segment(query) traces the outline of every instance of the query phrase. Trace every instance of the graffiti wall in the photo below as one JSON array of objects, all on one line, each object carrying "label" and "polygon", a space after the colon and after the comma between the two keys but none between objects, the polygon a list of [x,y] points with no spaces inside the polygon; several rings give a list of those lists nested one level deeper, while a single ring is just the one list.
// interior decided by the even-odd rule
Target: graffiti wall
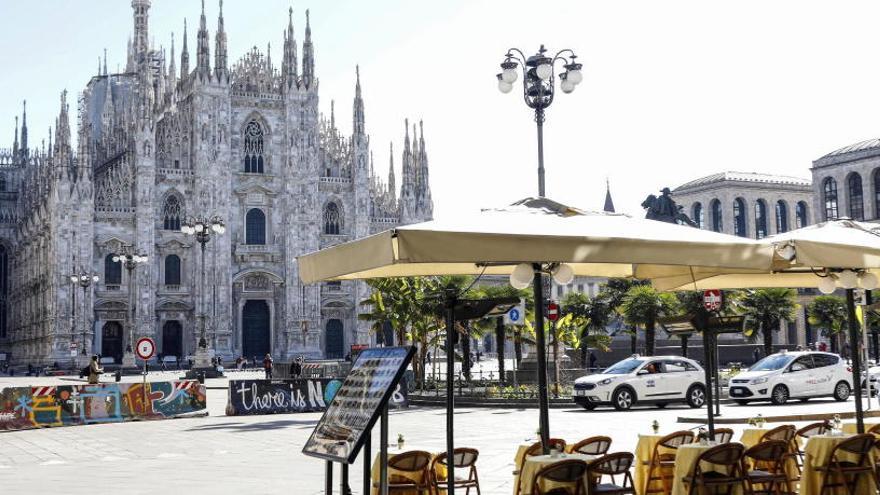
[{"label": "graffiti wall", "polygon": [[206,396],[205,387],[194,380],[185,381],[158,382],[138,383],[107,383],[84,385],[71,385],[7,388],[0,391],[0,430],[16,430],[45,427],[117,422],[146,419],[162,419],[206,410]]},{"label": "graffiti wall", "polygon": [[[226,413],[230,415],[242,415],[292,413],[324,411],[335,395],[341,384],[341,380],[325,378],[315,379],[276,380],[229,380],[229,395]],[[392,407],[404,407],[408,405],[406,386],[400,386],[392,398]]]}]

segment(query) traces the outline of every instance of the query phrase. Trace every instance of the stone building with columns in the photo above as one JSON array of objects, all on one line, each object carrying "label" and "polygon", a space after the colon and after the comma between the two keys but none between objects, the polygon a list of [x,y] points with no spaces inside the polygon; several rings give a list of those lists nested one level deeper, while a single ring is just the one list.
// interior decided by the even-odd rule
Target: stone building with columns
[{"label": "stone building with columns", "polygon": [[857,220],[872,221],[880,221],[880,139],[872,139],[850,145],[831,152],[814,161],[811,170],[815,192],[813,204],[817,219],[821,221],[847,217]]},{"label": "stone building with columns", "polygon": [[[177,55],[173,35],[168,50],[152,46],[149,30],[150,0],[131,0],[134,30],[129,42],[124,72],[108,72],[106,58],[70,108],[66,91],[61,94],[60,111],[47,145],[33,146],[24,111],[11,149],[0,151],[0,350],[13,364],[69,362],[73,353],[97,353],[120,362],[129,344],[140,335],[154,337],[160,354],[184,357],[195,353],[202,318],[209,347],[223,357],[274,355],[278,360],[300,355],[342,360],[352,343],[371,343],[367,326],[357,320],[359,302],[367,297],[365,283],[348,282],[301,285],[295,256],[403,224],[431,219],[433,210],[426,147],[421,123],[405,126],[400,180],[396,179],[392,155],[387,176],[375,173],[359,70],[353,72],[352,135],[343,135],[337,127],[332,103],[329,117],[319,114],[319,81],[315,67],[315,49],[306,10],[303,43],[298,50],[292,8],[285,31],[280,67],[274,64],[269,50],[251,49],[235,63],[229,64],[221,0],[212,44],[203,1],[192,66],[185,21]],[[180,228],[192,217],[220,217],[227,229],[202,246]],[[148,261],[129,271],[113,258],[126,252],[146,255]],[[96,274],[100,280],[85,290],[70,281],[70,275],[83,271]]]}]

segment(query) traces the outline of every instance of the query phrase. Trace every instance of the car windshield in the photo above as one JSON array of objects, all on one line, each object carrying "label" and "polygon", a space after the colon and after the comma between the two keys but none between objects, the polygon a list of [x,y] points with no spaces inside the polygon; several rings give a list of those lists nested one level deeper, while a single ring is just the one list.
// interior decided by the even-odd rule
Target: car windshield
[{"label": "car windshield", "polygon": [[632,372],[642,364],[645,360],[631,358],[619,362],[615,364],[603,371],[603,374],[627,374]]},{"label": "car windshield", "polygon": [[787,365],[793,358],[792,356],[788,355],[777,354],[775,355],[767,356],[759,361],[749,368],[749,371],[772,371],[781,369]]}]

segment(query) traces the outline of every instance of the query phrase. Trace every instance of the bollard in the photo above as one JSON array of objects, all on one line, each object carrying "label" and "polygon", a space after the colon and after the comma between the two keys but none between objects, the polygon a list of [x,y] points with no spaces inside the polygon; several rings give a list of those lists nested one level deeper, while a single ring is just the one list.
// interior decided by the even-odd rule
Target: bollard
[{"label": "bollard", "polygon": [[197,379],[201,385],[205,383],[205,374],[204,372],[200,372],[196,375],[197,377]]},{"label": "bollard", "polygon": [[121,380],[121,369],[117,369],[117,370],[115,373],[115,380],[116,382],[120,382]]}]

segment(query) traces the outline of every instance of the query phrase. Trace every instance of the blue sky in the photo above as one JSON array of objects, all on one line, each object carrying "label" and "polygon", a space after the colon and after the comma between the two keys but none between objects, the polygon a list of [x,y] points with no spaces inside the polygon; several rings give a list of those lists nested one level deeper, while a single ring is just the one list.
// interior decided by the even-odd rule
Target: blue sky
[{"label": "blue sky", "polygon": [[[437,216],[455,214],[482,206],[496,206],[536,193],[535,124],[517,92],[502,96],[496,89],[494,76],[505,50],[512,45],[533,52],[541,42],[554,49],[574,48],[584,65],[584,81],[572,95],[560,95],[548,112],[546,128],[547,195],[586,208],[601,208],[606,176],[610,179],[615,201],[621,210],[640,214],[639,202],[651,192],[721,170],[759,171],[808,177],[811,160],[840,147],[880,135],[877,89],[880,85],[878,2],[763,1],[715,2],[674,0],[566,1],[342,1],[226,0],[224,10],[231,64],[255,44],[262,50],[271,42],[273,60],[279,65],[288,6],[293,6],[296,37],[301,51],[306,9],[310,9],[322,108],[328,113],[331,99],[336,99],[337,121],[346,133],[350,128],[355,65],[360,63],[368,130],[379,169],[387,170],[389,140],[395,140],[398,170],[404,118],[424,119]],[[75,95],[97,70],[98,57],[108,48],[110,69],[124,65],[126,41],[132,29],[130,2],[123,0],[13,2],[0,1],[0,146],[11,147],[14,121],[26,97],[32,144],[44,138],[58,111],[58,94],[65,88]],[[153,0],[149,26],[156,45],[170,46],[170,32],[176,32],[178,56],[184,16],[189,22],[189,48],[193,62],[200,4],[198,0]],[[212,56],[218,1],[206,1]]]}]

